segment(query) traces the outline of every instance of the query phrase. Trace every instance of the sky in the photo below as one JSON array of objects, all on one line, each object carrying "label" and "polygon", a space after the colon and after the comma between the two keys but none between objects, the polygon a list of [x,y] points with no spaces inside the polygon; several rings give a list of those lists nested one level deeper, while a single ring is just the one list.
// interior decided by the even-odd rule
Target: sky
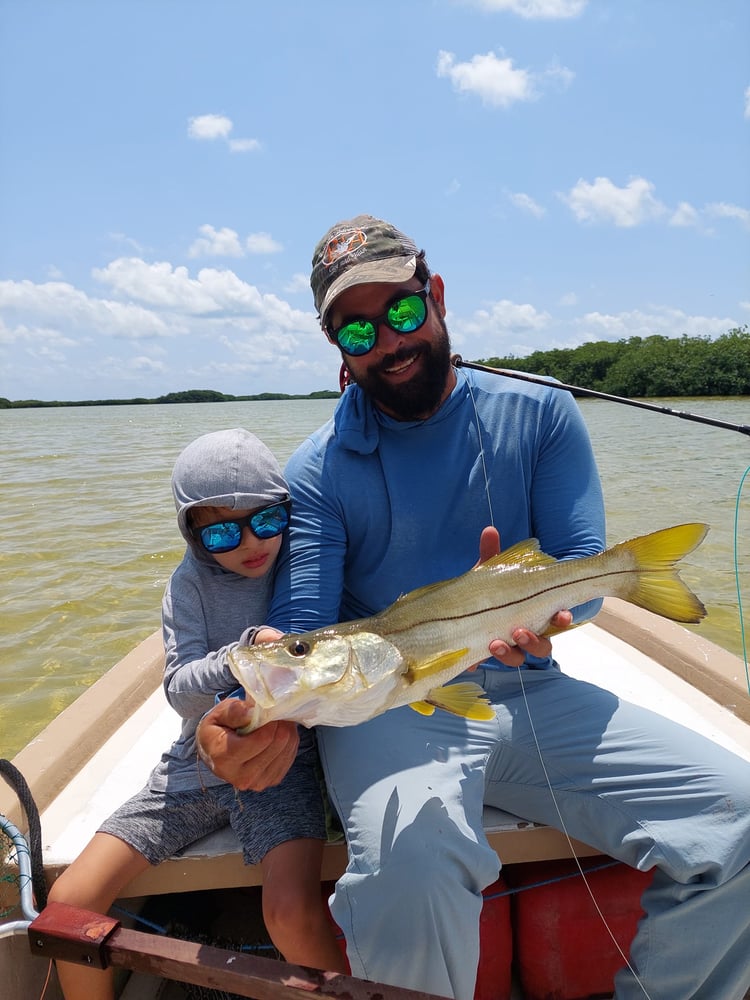
[{"label": "sky", "polygon": [[331,224],[364,212],[387,219],[412,237],[444,280],[452,346],[468,360],[510,356],[636,336],[716,336],[750,322],[750,2],[742,0],[141,0],[0,0],[0,398],[51,400],[151,398],[188,389],[212,389],[234,395],[337,389],[340,357],[318,328],[308,281],[312,249]]}]

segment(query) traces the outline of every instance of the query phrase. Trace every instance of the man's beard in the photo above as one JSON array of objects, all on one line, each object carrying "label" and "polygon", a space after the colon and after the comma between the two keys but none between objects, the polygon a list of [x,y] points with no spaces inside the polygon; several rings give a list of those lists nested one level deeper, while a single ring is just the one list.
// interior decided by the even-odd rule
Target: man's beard
[{"label": "man's beard", "polygon": [[435,334],[431,342],[420,342],[421,370],[409,381],[394,386],[380,374],[381,370],[391,368],[413,356],[409,346],[382,358],[376,369],[372,367],[352,378],[375,403],[400,421],[412,421],[425,419],[436,411],[443,398],[451,365],[450,341],[445,323],[440,317],[440,332]]}]

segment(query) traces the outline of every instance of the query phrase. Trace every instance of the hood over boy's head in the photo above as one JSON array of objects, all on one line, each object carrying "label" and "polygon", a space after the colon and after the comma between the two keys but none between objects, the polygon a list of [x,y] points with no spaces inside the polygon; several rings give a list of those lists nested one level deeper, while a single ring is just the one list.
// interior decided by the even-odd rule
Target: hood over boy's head
[{"label": "hood over boy's head", "polygon": [[275,456],[253,433],[241,428],[235,428],[205,434],[192,441],[177,458],[172,475],[172,487],[179,529],[188,543],[195,548],[187,518],[188,511],[195,506],[213,506],[239,510],[253,510],[287,499],[289,495],[288,487]]}]

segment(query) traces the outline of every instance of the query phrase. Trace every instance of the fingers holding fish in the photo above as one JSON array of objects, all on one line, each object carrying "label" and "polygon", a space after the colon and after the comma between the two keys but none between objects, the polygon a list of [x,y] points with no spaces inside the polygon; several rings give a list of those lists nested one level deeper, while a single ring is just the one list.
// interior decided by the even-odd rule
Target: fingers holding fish
[{"label": "fingers holding fish", "polygon": [[[492,640],[489,645],[490,654],[506,666],[519,667],[523,666],[527,654],[541,659],[549,657],[552,652],[552,644],[549,636],[539,636],[527,629],[517,629],[512,636],[514,646],[501,639]],[[572,615],[570,611],[564,610],[555,614],[550,623],[552,629],[557,632],[564,630],[572,625]]]},{"label": "fingers holding fish", "polygon": [[489,526],[484,528],[480,536],[479,547],[479,559],[475,566],[479,566],[491,558],[500,554],[500,537],[496,528]]},{"label": "fingers holding fish", "polygon": [[216,775],[241,790],[261,791],[282,781],[295,759],[299,742],[297,726],[293,722],[281,721],[271,722],[246,735],[239,735],[236,730],[247,724],[252,715],[252,704],[239,699],[229,698],[216,705],[200,722],[196,736],[200,756]]}]

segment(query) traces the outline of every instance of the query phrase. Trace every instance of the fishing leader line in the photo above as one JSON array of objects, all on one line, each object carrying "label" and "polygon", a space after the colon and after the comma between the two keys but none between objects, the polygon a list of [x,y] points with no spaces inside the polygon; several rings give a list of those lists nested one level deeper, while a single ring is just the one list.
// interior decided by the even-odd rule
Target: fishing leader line
[{"label": "fishing leader line", "polygon": [[[527,714],[537,753],[547,786],[558,818],[561,831],[565,838],[583,883],[602,924],[626,966],[634,977],[646,1000],[652,1000],[644,985],[617,941],[597,900],[578,856],[562,815],[543,756],[532,717],[523,678],[523,668],[520,667],[518,673]],[[485,486],[491,525],[495,527],[487,467],[480,422],[472,386],[464,374],[464,378],[472,403],[477,430],[479,449],[485,481]]]},{"label": "fishing leader line", "polygon": [[[477,362],[465,361],[460,354],[452,354],[451,362],[455,369],[467,368],[565,391],[578,395],[606,400],[688,420],[723,429],[750,435],[750,425],[739,424],[685,411],[681,411],[660,405],[590,389],[523,372],[490,366]],[[739,554],[738,531],[740,496],[745,479],[750,473],[750,466],[741,478],[738,491],[734,522],[734,569],[738,599],[738,612],[747,690],[750,695],[750,664],[745,635],[739,567]],[[466,379],[474,407],[487,490],[488,502],[492,514],[487,475],[476,405],[471,387]]]}]

